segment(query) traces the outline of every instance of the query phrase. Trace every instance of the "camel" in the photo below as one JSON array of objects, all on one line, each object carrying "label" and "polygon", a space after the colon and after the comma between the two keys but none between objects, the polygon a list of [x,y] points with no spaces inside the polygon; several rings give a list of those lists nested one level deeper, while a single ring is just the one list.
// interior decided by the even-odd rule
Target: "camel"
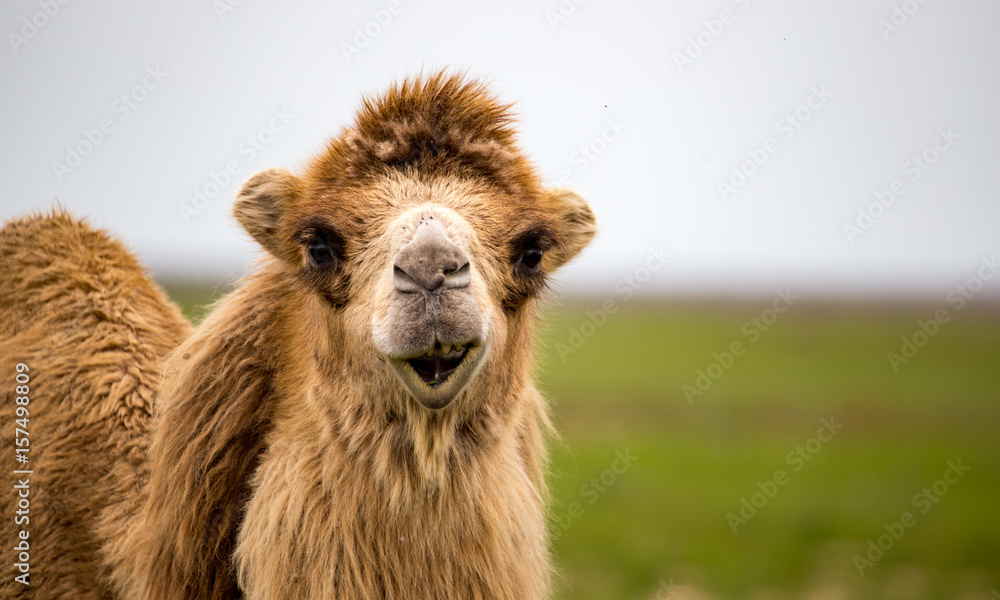
[{"label": "camel", "polygon": [[[0,336],[0,371],[9,383],[16,363],[27,363],[32,372],[32,579],[30,587],[0,580],[0,591],[41,598],[200,599],[539,599],[549,597],[552,569],[546,525],[546,440],[552,431],[546,402],[531,381],[533,330],[549,277],[588,245],[597,228],[589,204],[573,191],[547,188],[517,144],[512,107],[463,76],[441,72],[404,80],[377,97],[365,97],[353,123],[332,139],[298,174],[275,168],[253,175],[238,192],[233,215],[265,252],[257,267],[192,331],[123,246],[62,213],[9,222],[0,232]],[[9,491],[0,502],[0,511],[11,516],[17,500]],[[0,418],[12,422],[13,397],[4,397]],[[5,518],[2,539],[14,541],[18,530]],[[15,453],[8,434],[0,447],[7,457]]]}]

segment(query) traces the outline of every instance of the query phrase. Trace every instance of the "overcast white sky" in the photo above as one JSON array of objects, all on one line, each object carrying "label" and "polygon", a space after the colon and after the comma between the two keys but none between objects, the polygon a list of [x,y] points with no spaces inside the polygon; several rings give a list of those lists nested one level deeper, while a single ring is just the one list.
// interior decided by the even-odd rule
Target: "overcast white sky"
[{"label": "overcast white sky", "polygon": [[[602,227],[599,239],[559,277],[565,292],[611,293],[615,283],[640,268],[656,247],[673,255],[643,286],[642,292],[767,294],[779,286],[812,293],[918,294],[941,299],[956,285],[986,272],[983,295],[1000,293],[1000,278],[980,264],[1000,251],[1000,144],[1000,1],[920,2],[915,0],[611,2],[607,0],[485,3],[406,0],[335,3],[249,0],[100,3],[8,0],[1,4],[0,218],[61,204],[122,236],[161,277],[234,278],[254,256],[254,246],[229,215],[232,199],[243,179],[268,166],[296,168],[351,119],[361,93],[375,93],[400,76],[451,65],[492,81],[503,98],[519,101],[523,144],[550,181],[562,178],[592,201]],[[898,194],[890,206],[859,223],[859,213],[894,185]],[[196,189],[208,194],[203,210],[185,220],[180,205],[194,206]],[[87,152],[87,135],[98,142],[75,168],[66,146]]]}]

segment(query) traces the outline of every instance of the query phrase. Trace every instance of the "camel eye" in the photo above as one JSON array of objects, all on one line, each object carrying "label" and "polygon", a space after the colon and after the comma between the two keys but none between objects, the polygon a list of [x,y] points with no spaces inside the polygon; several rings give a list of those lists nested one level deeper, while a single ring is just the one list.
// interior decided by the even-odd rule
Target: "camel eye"
[{"label": "camel eye", "polygon": [[520,261],[522,265],[531,270],[538,270],[543,256],[543,251],[536,247],[525,249]]},{"label": "camel eye", "polygon": [[341,245],[338,240],[326,233],[319,233],[310,238],[306,246],[310,264],[315,268],[333,266],[341,259]]}]

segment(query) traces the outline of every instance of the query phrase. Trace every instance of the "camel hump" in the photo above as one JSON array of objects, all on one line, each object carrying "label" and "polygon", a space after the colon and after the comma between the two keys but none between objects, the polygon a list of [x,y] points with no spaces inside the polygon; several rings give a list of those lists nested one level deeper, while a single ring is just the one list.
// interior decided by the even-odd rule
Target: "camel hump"
[{"label": "camel hump", "polygon": [[118,289],[132,285],[137,277],[146,278],[142,267],[126,247],[107,233],[92,227],[86,221],[74,217],[60,208],[46,213],[38,213],[6,222],[0,231],[0,309],[3,321],[18,328],[19,321],[50,317],[53,310],[76,310],[99,307],[102,303],[98,300]]},{"label": "camel hump", "polygon": [[[99,362],[98,356],[111,352],[121,354],[127,363],[142,363],[144,357],[159,360],[190,334],[190,326],[159,286],[153,282],[132,252],[118,239],[59,208],[7,221],[0,230],[0,342],[16,342],[18,350],[44,356],[46,361],[60,358],[87,366],[86,372],[93,372],[94,367],[111,364]],[[92,353],[85,349],[92,344]]]},{"label": "camel hump", "polygon": [[[190,334],[190,326],[133,255],[119,240],[58,208],[47,213],[8,220],[0,230],[0,381],[0,422],[12,425],[18,417],[30,435],[26,464],[17,464],[30,472],[31,498],[30,530],[32,538],[45,539],[47,545],[31,546],[32,562],[48,568],[31,575],[31,588],[41,590],[28,598],[50,597],[53,586],[85,582],[79,589],[110,589],[103,566],[120,558],[101,549],[129,526],[128,516],[140,512],[145,479],[146,435],[166,355]],[[0,599],[24,593],[22,584],[0,580]],[[13,519],[0,523],[0,539],[14,539],[18,535]],[[14,456],[13,435],[0,437],[0,451],[5,456]],[[0,496],[0,513],[13,515],[15,496]],[[63,560],[63,553],[72,553],[74,561]]]}]

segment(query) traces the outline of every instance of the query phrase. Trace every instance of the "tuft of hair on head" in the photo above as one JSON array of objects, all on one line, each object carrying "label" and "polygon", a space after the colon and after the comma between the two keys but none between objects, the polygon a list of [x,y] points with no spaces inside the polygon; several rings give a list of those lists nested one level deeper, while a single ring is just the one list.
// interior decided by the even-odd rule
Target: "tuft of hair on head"
[{"label": "tuft of hair on head", "polygon": [[515,115],[512,104],[503,102],[480,80],[442,70],[428,76],[420,75],[405,79],[377,96],[365,95],[353,124],[329,144],[323,156],[313,164],[312,174],[333,184],[349,179],[364,181],[396,170],[429,178],[452,176],[479,178],[505,192],[515,195],[534,194],[540,185],[538,175],[516,145]]}]

